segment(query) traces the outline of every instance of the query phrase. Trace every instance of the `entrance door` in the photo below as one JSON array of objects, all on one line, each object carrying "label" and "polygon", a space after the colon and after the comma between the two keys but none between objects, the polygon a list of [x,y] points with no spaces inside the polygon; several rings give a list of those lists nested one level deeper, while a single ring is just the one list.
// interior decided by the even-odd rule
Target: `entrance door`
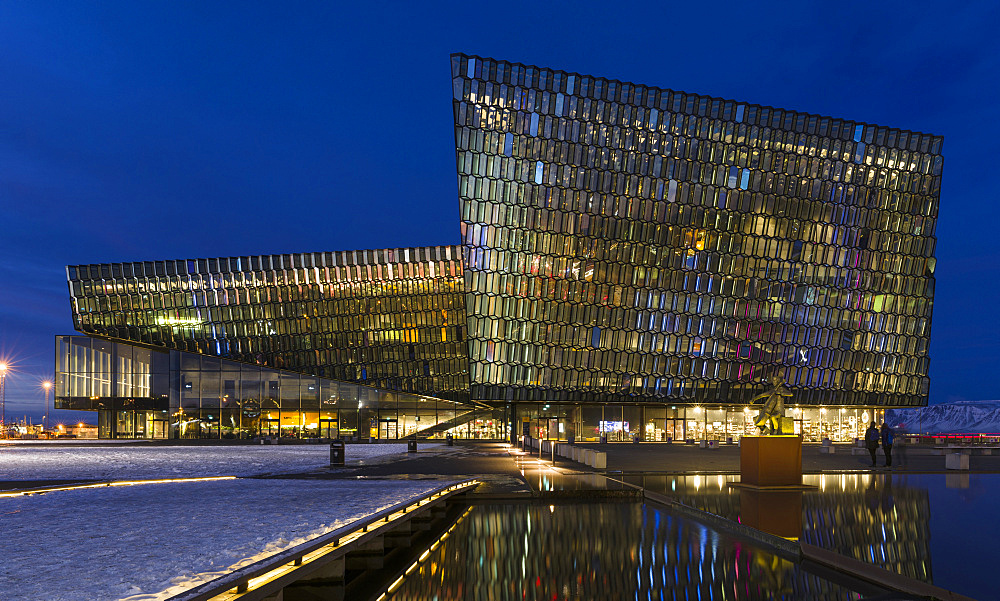
[{"label": "entrance door", "polygon": [[167,437],[169,421],[161,418],[155,413],[153,417],[150,421],[151,427],[150,437],[154,439],[162,439]]},{"label": "entrance door", "polygon": [[560,438],[559,427],[559,419],[553,418],[547,419],[547,440],[557,440]]},{"label": "entrance door", "polygon": [[275,419],[261,418],[261,436],[269,436],[280,437],[280,419]]},{"label": "entrance door", "polygon": [[684,424],[683,418],[674,418],[672,419],[667,419],[665,423],[666,427],[667,435],[672,437],[674,441],[682,441],[685,439]]},{"label": "entrance door", "polygon": [[339,421],[335,418],[320,418],[319,422],[320,426],[320,430],[319,437],[333,439],[339,438]]},{"label": "entrance door", "polygon": [[379,420],[379,439],[398,439],[398,432],[397,430],[398,420],[389,418],[391,419],[383,419]]}]

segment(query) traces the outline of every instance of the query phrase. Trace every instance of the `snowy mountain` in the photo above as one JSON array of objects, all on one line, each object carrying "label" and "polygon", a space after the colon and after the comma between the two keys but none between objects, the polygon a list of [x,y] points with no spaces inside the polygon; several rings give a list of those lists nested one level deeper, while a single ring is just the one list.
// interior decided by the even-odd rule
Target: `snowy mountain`
[{"label": "snowy mountain", "polygon": [[906,432],[921,433],[1000,433],[1000,400],[990,400],[986,401],[963,401],[933,405],[917,409],[894,409],[886,411],[886,420],[892,427]]}]

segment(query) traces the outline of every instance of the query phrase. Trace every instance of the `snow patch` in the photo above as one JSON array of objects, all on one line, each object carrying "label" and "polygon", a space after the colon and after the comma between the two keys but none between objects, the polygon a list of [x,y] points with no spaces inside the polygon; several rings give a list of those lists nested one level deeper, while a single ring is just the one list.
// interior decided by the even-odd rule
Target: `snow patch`
[{"label": "snow patch", "polygon": [[[110,480],[221,476],[227,475],[246,476],[263,474],[304,472],[329,466],[329,446],[322,445],[161,446],[46,446],[12,445],[0,447],[0,480],[64,480],[79,479]],[[406,452],[406,443],[400,444],[359,444],[346,446],[347,463],[372,460]]]},{"label": "snow patch", "polygon": [[440,486],[442,482],[415,481],[293,480],[284,479],[170,483],[114,488],[87,489],[0,499],[5,535],[0,538],[0,591],[4,599],[45,599],[51,601],[96,601],[100,600],[157,601],[325,533]]}]

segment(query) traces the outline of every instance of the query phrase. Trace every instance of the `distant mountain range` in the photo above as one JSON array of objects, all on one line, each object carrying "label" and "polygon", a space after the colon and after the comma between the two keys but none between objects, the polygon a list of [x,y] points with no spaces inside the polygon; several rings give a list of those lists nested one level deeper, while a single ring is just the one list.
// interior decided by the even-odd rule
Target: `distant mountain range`
[{"label": "distant mountain range", "polygon": [[1000,433],[1000,400],[989,400],[987,401],[963,401],[939,404],[917,409],[892,409],[886,411],[886,420],[894,429],[915,433]]}]

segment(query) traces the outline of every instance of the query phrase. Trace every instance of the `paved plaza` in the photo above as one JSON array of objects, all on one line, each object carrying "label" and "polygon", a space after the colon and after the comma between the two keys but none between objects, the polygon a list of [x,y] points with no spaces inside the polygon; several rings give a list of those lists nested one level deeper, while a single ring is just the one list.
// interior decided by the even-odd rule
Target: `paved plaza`
[{"label": "paved plaza", "polygon": [[[607,471],[628,473],[643,472],[678,473],[739,473],[740,449],[737,444],[723,444],[716,448],[700,448],[697,444],[673,443],[610,443],[580,445],[607,453]],[[832,453],[821,453],[821,444],[803,444],[802,466],[805,473],[857,471],[871,471],[871,459],[867,449],[859,449],[848,444],[834,444]],[[881,447],[878,451],[876,471],[946,472],[945,454],[936,447],[923,445],[907,445],[893,447],[893,467],[885,468],[885,460]],[[1000,472],[1000,453],[993,455],[979,455],[983,450],[974,448],[969,459],[969,472]],[[557,464],[573,465],[568,459],[557,458]]]}]

